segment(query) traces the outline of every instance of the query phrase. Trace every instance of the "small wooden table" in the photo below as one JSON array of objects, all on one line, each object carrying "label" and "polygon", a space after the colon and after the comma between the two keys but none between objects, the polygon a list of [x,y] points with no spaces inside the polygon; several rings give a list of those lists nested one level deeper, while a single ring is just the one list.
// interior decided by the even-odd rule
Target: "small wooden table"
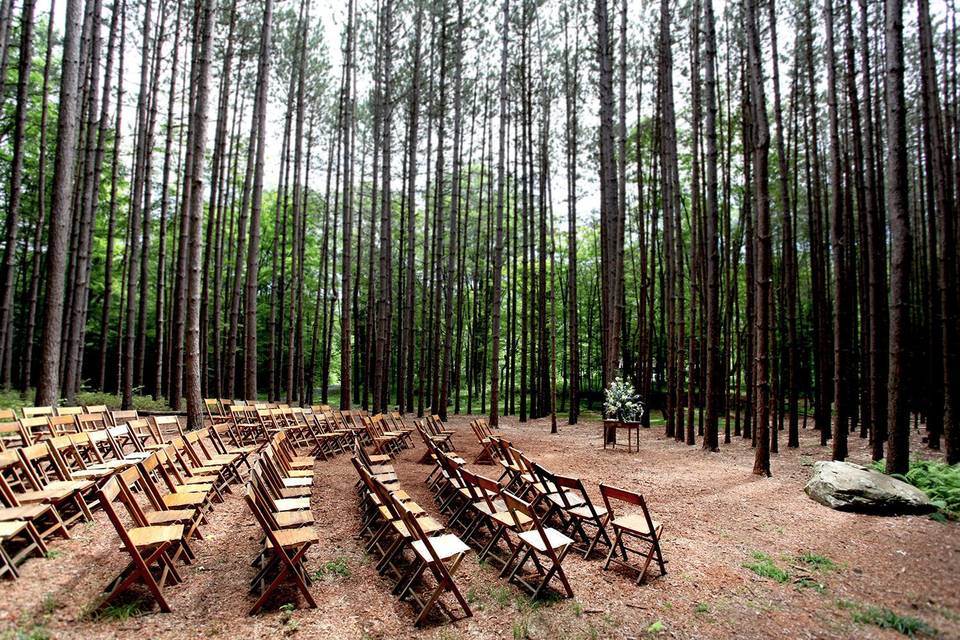
[{"label": "small wooden table", "polygon": [[603,420],[603,440],[604,450],[609,445],[615,449],[617,444],[616,434],[618,429],[623,429],[627,431],[627,446],[628,452],[633,450],[634,445],[639,452],[639,435],[641,423],[638,421]]}]

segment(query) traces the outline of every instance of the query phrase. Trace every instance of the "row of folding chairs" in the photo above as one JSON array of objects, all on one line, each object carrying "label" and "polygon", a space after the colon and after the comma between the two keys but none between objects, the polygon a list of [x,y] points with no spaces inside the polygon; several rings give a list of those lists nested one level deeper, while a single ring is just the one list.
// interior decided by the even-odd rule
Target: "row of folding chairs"
[{"label": "row of folding chairs", "polygon": [[[402,489],[388,454],[369,454],[357,439],[352,460],[359,478],[357,488],[362,515],[360,537],[365,540],[366,551],[379,557],[377,573],[393,581],[392,593],[403,601],[409,600],[416,609],[415,627],[422,625],[434,609],[438,608],[451,620],[472,616],[472,611],[453,577],[471,548],[459,537],[433,518]],[[448,593],[463,614],[458,617],[445,600]]]},{"label": "row of folding chairs", "polygon": [[127,411],[103,411],[79,413],[70,412],[59,415],[45,415],[6,420],[14,414],[11,410],[1,410],[0,415],[0,451],[29,445],[66,434],[97,430],[132,423],[146,437],[155,441],[161,442],[173,436],[182,434],[182,426],[177,416],[152,416],[142,419],[135,410]]},{"label": "row of folding chairs", "polygon": [[[642,582],[651,563],[655,560],[662,574],[667,573],[660,543],[663,526],[652,518],[642,495],[606,484],[599,485],[603,506],[594,504],[581,479],[558,474],[531,460],[502,437],[488,430],[484,434],[490,444],[489,456],[501,466],[503,472],[496,482],[468,471],[462,458],[436,448],[430,452],[437,464],[426,481],[438,499],[441,511],[450,515],[450,525],[463,529],[465,540],[471,541],[481,527],[490,534],[486,544],[479,552],[482,559],[494,553],[501,539],[508,538],[510,533],[524,534],[536,548],[521,553],[516,545],[506,545],[510,555],[502,563],[503,575],[538,593],[553,576],[548,572],[538,571],[540,580],[532,586],[519,577],[519,569],[527,559],[540,553],[548,555],[568,596],[572,594],[559,564],[571,548],[580,551],[587,559],[601,544],[608,548],[604,566],[605,571],[613,563],[637,569],[630,561],[631,553],[641,559],[636,583]],[[635,507],[631,511],[618,516],[615,505]]]},{"label": "row of folding chairs", "polygon": [[252,468],[244,496],[247,505],[262,531],[257,552],[251,564],[256,570],[250,584],[250,590],[257,598],[249,613],[253,615],[262,609],[276,591],[288,581],[292,581],[311,608],[316,608],[317,604],[309,589],[311,578],[305,567],[307,550],[319,541],[314,524],[310,501],[314,479],[314,456],[299,456],[286,433],[281,431],[273,435],[268,445]]},{"label": "row of folding chairs", "polygon": [[11,409],[0,410],[0,422],[6,422],[23,418],[43,417],[52,416],[68,416],[81,415],[87,413],[108,413],[108,409],[106,405],[79,405],[75,406],[42,406],[22,407],[20,410],[20,416],[17,416],[15,410]]},{"label": "row of folding chairs", "polygon": [[166,511],[191,506],[195,499],[181,494],[204,490],[219,500],[230,483],[239,480],[241,467],[255,448],[239,446],[227,425],[189,433],[168,443],[145,443],[131,422],[123,425],[61,435],[27,446],[0,452],[0,522],[5,523],[0,538],[2,574],[18,575],[17,566],[30,555],[44,555],[46,541],[52,536],[70,538],[69,527],[76,523],[91,520],[94,508],[108,509],[103,492],[106,488],[107,502],[125,499],[124,491],[116,485],[130,469],[138,469],[165,488],[166,493],[143,490],[140,495],[154,497],[154,510]]},{"label": "row of folding chairs", "polygon": [[[556,473],[531,460],[502,437],[492,436],[492,454],[503,470],[500,481],[508,489],[529,500],[540,513],[543,521],[551,523],[574,540],[574,546],[587,558],[601,546],[608,548],[603,569],[614,563],[638,570],[629,560],[631,554],[640,558],[641,562],[638,571],[637,584],[642,582],[651,563],[655,560],[662,576],[667,573],[660,543],[664,525],[652,519],[644,495],[604,483],[598,486],[603,505],[593,503],[581,479]],[[618,516],[618,510],[627,505],[631,510]]]},{"label": "row of folding chairs", "polygon": [[399,413],[377,414],[373,416],[362,416],[361,419],[367,439],[374,447],[377,454],[383,454],[393,457],[405,448],[414,448],[412,436],[414,428],[408,428]]}]

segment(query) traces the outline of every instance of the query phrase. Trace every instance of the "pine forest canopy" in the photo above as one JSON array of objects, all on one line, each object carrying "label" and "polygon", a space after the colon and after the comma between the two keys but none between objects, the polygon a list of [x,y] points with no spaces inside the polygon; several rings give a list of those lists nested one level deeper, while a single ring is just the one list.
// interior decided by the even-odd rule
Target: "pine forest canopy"
[{"label": "pine forest canopy", "polygon": [[571,425],[618,374],[631,380],[671,438],[712,451],[737,436],[756,445],[756,473],[767,474],[782,433],[793,448],[808,414],[834,459],[844,459],[850,434],[871,439],[873,456],[895,473],[907,469],[911,417],[926,424],[926,445],[960,462],[960,338],[956,200],[960,195],[960,100],[956,3],[820,0],[639,3],[596,1],[350,0],[344,6],[306,0],[0,0],[0,166],[5,227],[0,298],[0,384],[31,392],[37,405],[72,401],[83,387],[117,392],[128,407],[136,393],[149,393],[200,421],[203,397],[257,397],[306,404],[338,398],[340,405],[417,412],[519,415],[519,421],[565,414]]}]

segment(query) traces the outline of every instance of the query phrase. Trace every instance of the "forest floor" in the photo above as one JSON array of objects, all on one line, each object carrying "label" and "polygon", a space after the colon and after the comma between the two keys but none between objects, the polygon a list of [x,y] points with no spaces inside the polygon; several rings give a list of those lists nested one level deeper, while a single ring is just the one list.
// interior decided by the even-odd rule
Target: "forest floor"
[{"label": "forest floor", "polygon": [[[812,430],[801,431],[801,448],[773,455],[771,479],[752,476],[753,450],[740,438],[713,454],[666,439],[660,429],[642,431],[640,453],[602,449],[599,423],[589,421],[548,436],[549,421],[536,421],[522,427],[508,417],[501,431],[519,448],[558,473],[581,476],[598,501],[597,482],[610,482],[645,493],[654,518],[664,523],[663,546],[669,575],[650,572],[645,584],[636,586],[633,575],[621,570],[602,571],[602,559],[570,555],[564,565],[576,599],[534,603],[470,554],[455,577],[475,616],[450,624],[438,620],[422,631],[413,629],[413,607],[397,600],[354,538],[360,518],[352,489],[356,476],[347,456],[318,464],[312,504],[321,541],[309,555],[308,569],[319,576],[311,588],[320,608],[307,610],[292,590],[257,617],[246,615],[253,599],[246,593],[259,530],[236,490],[210,514],[203,540],[194,545],[200,560],[183,571],[185,582],[168,590],[173,613],[139,613],[136,599],[95,621],[86,613],[104,586],[127,562],[113,528],[100,511],[94,522],[73,529],[74,540],[55,540],[48,558],[27,561],[20,581],[0,583],[0,638],[398,638],[895,638],[904,636],[882,625],[924,625],[928,636],[960,639],[960,525],[918,517],[888,518],[835,512],[812,501],[802,491],[814,461],[828,456]],[[395,464],[405,490],[436,516],[436,508],[423,482],[430,468],[416,463],[424,448],[406,451]],[[469,460],[480,450],[464,416],[450,421],[457,449]],[[784,582],[756,574],[746,564],[776,565]],[[851,438],[851,460],[869,461],[865,441]],[[482,474],[497,475],[492,467],[473,467]],[[297,608],[281,607],[288,598]]]}]

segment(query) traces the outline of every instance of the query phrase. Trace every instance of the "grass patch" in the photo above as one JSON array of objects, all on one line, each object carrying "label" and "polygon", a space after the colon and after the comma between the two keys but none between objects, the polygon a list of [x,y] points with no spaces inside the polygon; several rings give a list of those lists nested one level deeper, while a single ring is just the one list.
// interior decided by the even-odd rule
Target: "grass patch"
[{"label": "grass patch", "polygon": [[[105,405],[112,410],[119,409],[122,403],[121,395],[86,390],[77,392],[74,405]],[[0,392],[0,408],[20,410],[26,406],[34,406],[35,389],[29,389],[24,393],[13,389]],[[170,408],[164,400],[155,400],[150,396],[135,394],[133,398],[133,409],[145,411],[163,411],[170,412]],[[61,398],[58,404],[67,404]]]},{"label": "grass patch", "polygon": [[[960,464],[950,465],[937,461],[916,459],[910,463],[908,472],[904,475],[891,474],[895,477],[911,484],[925,493],[938,508],[939,512],[930,517],[939,521],[960,519]],[[872,467],[876,470],[884,472],[886,467],[885,460],[881,460],[873,463]]]},{"label": "grass patch", "polygon": [[319,569],[313,573],[311,577],[316,580],[325,579],[335,580],[341,578],[348,578],[353,574],[345,557],[339,557],[321,565]]},{"label": "grass patch", "polygon": [[790,578],[789,573],[777,566],[769,555],[762,552],[757,551],[752,553],[753,562],[744,563],[742,566],[752,571],[762,577],[770,579],[782,584],[787,582]]},{"label": "grass patch", "polygon": [[55,549],[49,549],[45,554],[45,559],[57,559],[63,555],[63,551]]},{"label": "grass patch", "polygon": [[133,601],[119,604],[110,604],[92,613],[91,618],[97,621],[111,621],[122,622],[144,614],[143,601],[139,599]]},{"label": "grass patch", "polygon": [[694,612],[698,614],[705,614],[710,612],[710,608],[709,604],[705,603],[699,603],[694,607]]},{"label": "grass patch", "polygon": [[43,624],[34,624],[24,627],[18,627],[7,632],[1,637],[5,640],[49,640],[53,637]]},{"label": "grass patch", "polygon": [[528,624],[526,619],[515,621],[512,627],[512,633],[514,640],[526,640],[529,636]]},{"label": "grass patch", "polygon": [[818,593],[823,594],[826,590],[825,585],[809,577],[802,577],[795,581],[799,588],[809,588],[814,590]]},{"label": "grass patch", "polygon": [[657,635],[661,633],[666,630],[666,627],[662,621],[656,620],[647,627],[646,633],[652,636]]},{"label": "grass patch", "polygon": [[45,615],[51,615],[62,606],[54,593],[46,593],[41,601],[40,608],[41,613]]},{"label": "grass patch", "polygon": [[795,562],[806,565],[820,572],[835,572],[840,570],[842,567],[827,556],[810,552],[806,552],[796,557]]},{"label": "grass patch", "polygon": [[883,629],[891,629],[911,638],[921,635],[926,636],[938,636],[937,630],[919,618],[911,616],[903,616],[885,607],[867,606],[854,606],[851,619],[856,623],[873,625]]}]

